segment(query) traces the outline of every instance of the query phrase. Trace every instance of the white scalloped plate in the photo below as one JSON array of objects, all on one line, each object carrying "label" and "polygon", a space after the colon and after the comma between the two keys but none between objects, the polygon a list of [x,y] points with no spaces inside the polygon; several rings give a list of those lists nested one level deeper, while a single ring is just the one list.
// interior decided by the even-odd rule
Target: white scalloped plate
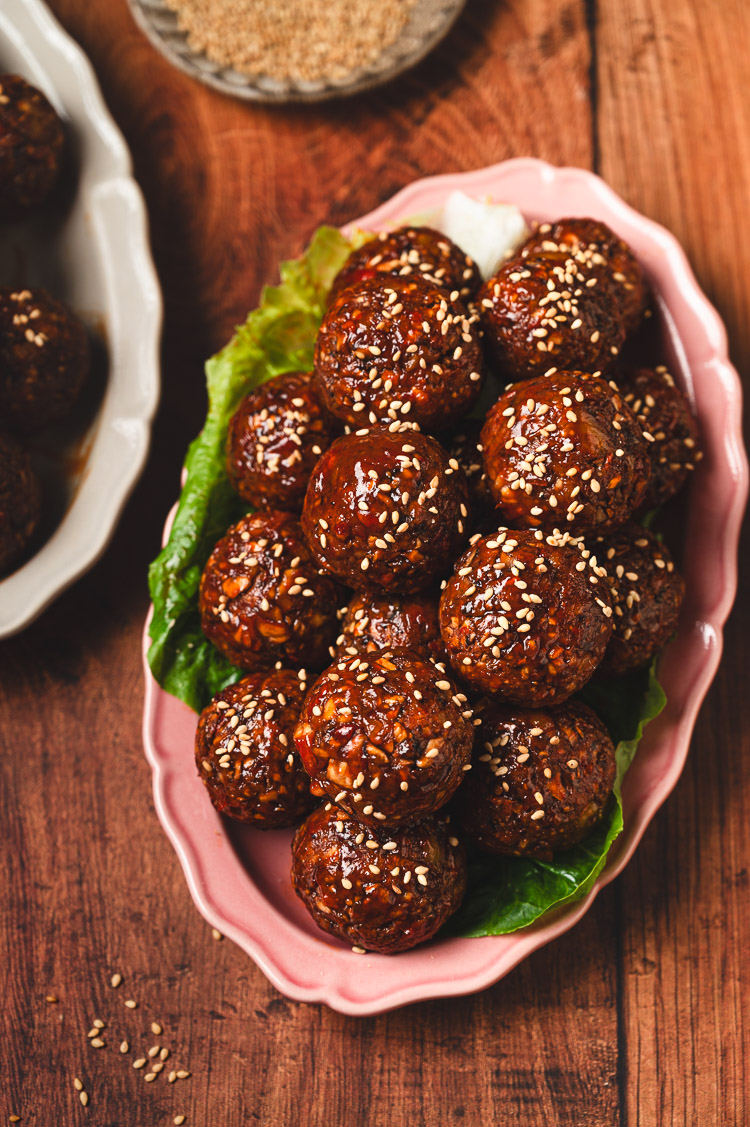
[{"label": "white scalloped plate", "polygon": [[[21,567],[0,582],[0,637],[15,633],[29,623],[63,590],[95,563],[105,548],[127,498],[142,469],[147,454],[152,416],[158,400],[161,296],[149,249],[146,215],[142,195],[133,178],[128,150],[104,103],[90,62],[39,0],[2,0],[0,7],[0,73],[18,72],[44,92],[64,119],[70,143],[73,186],[34,219],[0,229],[0,283],[42,285],[71,306],[87,323],[95,340],[96,374],[89,402],[77,408],[77,420],[60,428],[61,449],[55,452],[47,472],[49,489],[57,487],[53,502],[60,515],[37,551]],[[68,461],[68,473],[60,473],[61,461]]]},{"label": "white scalloped plate", "polygon": [[205,918],[244,949],[282,993],[300,1001],[321,1001],[346,1014],[373,1014],[418,1000],[473,992],[494,983],[528,955],[572,927],[586,912],[600,889],[622,870],[650,821],[676,783],[685,762],[695,718],[720,660],[723,627],[736,593],[738,535],[747,492],[747,463],[741,437],[741,392],[738,376],[728,359],[726,335],[717,314],[699,288],[684,254],[672,235],[625,204],[601,179],[583,170],[553,167],[536,160],[515,160],[470,173],[436,177],[416,182],[355,225],[370,230],[385,229],[412,216],[437,210],[451,190],[458,188],[473,197],[518,204],[528,219],[553,219],[571,215],[590,216],[607,221],[634,249],[654,287],[668,361],[696,407],[705,456],[690,484],[683,570],[688,588],[677,635],[660,662],[660,678],[669,698],[664,712],[649,726],[623,786],[625,829],[611,851],[608,865],[588,895],[514,934],[496,937],[440,939],[395,956],[353,954],[347,946],[319,931],[291,890],[289,832],[265,833],[225,821],[213,810],[195,769],[192,747],[197,718],[189,708],[160,689],[146,666],[145,751],[153,769],[157,813],[177,852],[193,898]]}]

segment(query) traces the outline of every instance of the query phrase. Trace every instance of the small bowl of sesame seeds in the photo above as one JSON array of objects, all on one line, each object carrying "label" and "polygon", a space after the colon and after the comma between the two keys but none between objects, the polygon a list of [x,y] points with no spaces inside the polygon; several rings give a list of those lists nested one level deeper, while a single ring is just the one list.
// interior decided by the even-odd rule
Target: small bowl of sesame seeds
[{"label": "small bowl of sesame seeds", "polygon": [[329,0],[324,4],[301,0],[179,0],[130,0],[131,10],[148,39],[167,59],[186,73],[224,93],[247,100],[273,103],[314,102],[355,94],[385,83],[418,63],[448,34],[466,0]]},{"label": "small bowl of sesame seeds", "polygon": [[[326,348],[326,406],[348,429],[321,453],[303,504],[300,530],[320,575],[353,588],[357,630],[330,639],[331,664],[305,670],[306,695],[293,736],[274,756],[280,771],[306,771],[319,804],[297,831],[260,832],[221,815],[222,793],[250,770],[253,750],[246,735],[261,709],[276,724],[275,702],[249,699],[229,717],[219,762],[190,767],[197,712],[162,688],[147,663],[145,748],[153,769],[157,811],[180,857],[195,903],[213,926],[243,947],[285,995],[353,1014],[372,1014],[418,1000],[481,990],[578,921],[602,886],[620,872],[682,771],[696,714],[720,659],[722,628],[735,594],[737,537],[747,491],[747,465],[741,441],[739,385],[719,322],[672,236],[625,205],[601,180],[589,173],[525,160],[414,184],[351,227],[380,233],[428,212],[437,216],[452,191],[519,204],[532,232],[484,270],[482,287],[469,293],[464,337],[481,331],[485,345],[474,415],[485,420],[479,439],[464,444],[468,466],[483,469],[482,528],[472,523],[473,495],[460,460],[446,454],[451,491],[462,482],[454,541],[428,550],[420,522],[454,510],[441,496],[436,445],[451,448],[460,413],[435,435],[427,365],[444,381],[448,362],[421,349],[461,296],[389,284],[387,276],[420,273],[439,290],[444,255],[354,248],[358,283],[380,303],[374,319],[342,292],[319,312],[344,354]],[[577,866],[579,843],[603,861],[567,897],[510,926],[496,924],[510,894],[528,907],[520,865]],[[652,473],[671,496],[689,475],[689,490],[666,504],[678,506],[675,554],[640,523]],[[434,607],[444,651],[435,656],[430,630],[410,632],[406,649],[380,641],[384,625],[408,621],[398,602],[415,596]],[[644,700],[631,699],[644,722],[630,735],[606,714],[606,664],[619,683],[625,712],[636,679],[655,658]],[[304,590],[299,553],[272,572],[279,598]],[[236,599],[246,599],[253,577],[233,572],[223,611],[230,621]],[[274,601],[266,595],[258,622],[274,619]],[[258,647],[243,654],[244,670],[255,669]],[[296,896],[289,883],[291,845]]]}]

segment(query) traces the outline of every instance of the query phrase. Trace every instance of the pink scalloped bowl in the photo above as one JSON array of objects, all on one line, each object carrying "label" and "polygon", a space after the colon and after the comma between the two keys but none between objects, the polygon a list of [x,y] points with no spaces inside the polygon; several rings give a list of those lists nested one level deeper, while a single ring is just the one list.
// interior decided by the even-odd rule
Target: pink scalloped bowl
[{"label": "pink scalloped bowl", "polygon": [[457,188],[474,197],[516,203],[531,221],[583,214],[605,221],[634,248],[653,286],[663,328],[665,353],[697,412],[705,455],[691,483],[685,532],[684,572],[688,589],[678,633],[661,659],[660,676],[669,701],[664,711],[649,727],[623,785],[625,830],[613,846],[607,866],[589,895],[522,931],[502,937],[441,939],[397,956],[361,955],[319,931],[291,890],[289,832],[263,833],[224,821],[211,807],[195,770],[192,747],[197,718],[189,708],[160,689],[147,668],[143,743],[152,768],[156,809],[163,826],[177,852],[195,903],[208,922],[244,949],[281,992],[299,1001],[322,1002],[344,1013],[364,1016],[428,998],[472,993],[497,981],[528,955],[572,927],[588,910],[599,890],[623,869],[652,817],[674,787],[684,765],[696,715],[717,668],[722,648],[722,631],[736,592],[738,535],[747,492],[747,463],[741,439],[741,390],[738,376],[728,359],[726,334],[720,319],[699,288],[684,253],[672,235],[628,206],[596,175],[574,168],[556,168],[537,160],[519,159],[465,174],[439,176],[415,182],[355,224],[374,231],[440,207],[448,193]]}]

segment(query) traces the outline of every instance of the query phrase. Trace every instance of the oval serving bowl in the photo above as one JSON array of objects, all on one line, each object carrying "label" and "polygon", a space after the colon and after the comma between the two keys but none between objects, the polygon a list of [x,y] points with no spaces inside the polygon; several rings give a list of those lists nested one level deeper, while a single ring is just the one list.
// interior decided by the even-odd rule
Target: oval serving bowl
[{"label": "oval serving bowl", "polygon": [[685,761],[696,714],[719,664],[723,628],[735,594],[737,542],[747,491],[747,464],[741,438],[741,392],[738,376],[728,360],[725,332],[719,317],[700,290],[680,246],[666,230],[632,210],[603,181],[589,172],[522,159],[464,174],[434,177],[414,183],[352,226],[376,231],[439,208],[450,191],[458,189],[473,197],[516,203],[530,221],[578,215],[604,220],[634,248],[653,286],[664,336],[663,349],[698,414],[705,455],[689,487],[684,557],[687,592],[677,636],[662,656],[659,675],[669,700],[663,713],[649,725],[623,786],[625,826],[596,885],[586,897],[521,931],[501,937],[440,939],[397,956],[359,955],[319,931],[291,890],[289,832],[263,833],[226,822],[213,810],[195,770],[192,747],[197,718],[189,708],[160,689],[146,667],[145,750],[153,769],[156,811],[178,854],[194,901],[209,922],[242,947],[280,991],[296,1000],[323,1002],[343,1013],[369,1015],[423,999],[469,993],[493,984],[526,956],[573,926],[585,914],[599,890],[623,869],[652,817],[674,787]]},{"label": "oval serving bowl", "polygon": [[146,459],[152,416],[158,400],[161,296],[150,254],[144,200],[133,178],[128,150],[104,103],[90,62],[39,0],[2,0],[0,7],[0,73],[18,72],[45,92],[65,123],[70,158],[59,191],[37,217],[0,228],[0,284],[43,285],[73,308],[90,328],[94,347],[93,373],[79,404],[52,436],[42,436],[32,444],[32,453],[43,480],[43,541],[18,569],[0,581],[0,638],[15,633],[29,623],[63,590],[95,563],[102,553]]}]

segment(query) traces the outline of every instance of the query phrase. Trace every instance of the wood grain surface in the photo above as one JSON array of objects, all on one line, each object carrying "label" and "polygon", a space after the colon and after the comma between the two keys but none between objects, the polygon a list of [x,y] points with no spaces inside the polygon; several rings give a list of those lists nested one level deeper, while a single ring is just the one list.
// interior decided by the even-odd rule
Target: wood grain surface
[{"label": "wood grain surface", "polygon": [[[202,364],[244,317],[281,258],[299,252],[316,225],[362,214],[419,175],[473,168],[520,154],[597,169],[633,205],[672,229],[684,244],[704,288],[725,318],[739,371],[750,371],[750,244],[745,208],[750,197],[750,12],[744,0],[470,0],[449,41],[416,70],[381,91],[333,106],[265,109],[236,103],[194,83],[160,59],[135,27],[124,0],[53,0],[51,7],[93,60],[109,105],[126,135],[149,208],[153,249],[164,292],[163,392],[149,463],[104,560],[22,635],[0,645],[0,935],[0,1121],[16,1113],[23,1125],[121,1127],[168,1124],[183,1113],[189,1126],[433,1127],[519,1123],[536,1127],[742,1127],[750,1121],[749,909],[750,601],[746,577],[727,633],[726,658],[699,718],[687,769],[623,876],[604,891],[579,926],[479,996],[419,1005],[365,1021],[286,1001],[238,948],[216,940],[193,906],[172,849],[157,822],[141,740],[141,633],[148,602],[145,574],[178,487],[181,459],[205,412]],[[132,1068],[133,1051],[166,1044],[171,1055],[156,1083]],[[85,1037],[96,1017],[105,1022],[105,1048],[94,1049]],[[182,1065],[192,1076],[169,1085],[165,1074]],[[91,1096],[85,1110],[72,1083],[77,1075]]]}]

